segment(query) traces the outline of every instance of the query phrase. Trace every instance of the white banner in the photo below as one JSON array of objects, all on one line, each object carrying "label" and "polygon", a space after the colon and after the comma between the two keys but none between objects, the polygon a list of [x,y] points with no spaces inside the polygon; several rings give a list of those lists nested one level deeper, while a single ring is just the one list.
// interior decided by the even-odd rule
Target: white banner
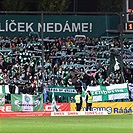
[{"label": "white banner", "polygon": [[51,112],[51,116],[79,116],[92,115],[108,115],[107,111],[63,111],[61,112]]}]

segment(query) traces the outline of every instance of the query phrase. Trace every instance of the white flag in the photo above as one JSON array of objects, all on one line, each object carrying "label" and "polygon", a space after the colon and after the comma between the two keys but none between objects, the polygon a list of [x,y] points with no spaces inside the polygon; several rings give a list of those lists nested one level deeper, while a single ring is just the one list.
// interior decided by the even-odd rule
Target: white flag
[{"label": "white flag", "polygon": [[54,92],[52,92],[52,111],[56,112],[57,111],[58,111],[55,99],[54,94]]},{"label": "white flag", "polygon": [[22,111],[33,111],[33,106],[29,106],[29,105],[33,105],[33,102],[32,95],[26,94],[22,94],[22,105],[25,105],[23,106],[22,107]]}]

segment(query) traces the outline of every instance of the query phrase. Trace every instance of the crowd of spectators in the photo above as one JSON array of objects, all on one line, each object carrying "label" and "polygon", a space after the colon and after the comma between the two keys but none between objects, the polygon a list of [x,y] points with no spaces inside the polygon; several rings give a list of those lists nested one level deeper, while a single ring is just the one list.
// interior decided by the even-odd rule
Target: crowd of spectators
[{"label": "crowd of spectators", "polygon": [[[44,67],[42,70],[42,41],[39,40],[38,36],[26,36],[25,38],[21,37],[12,37],[14,38],[6,37],[0,37],[0,85],[8,84],[10,89],[10,93],[15,93],[16,90],[18,90],[18,93],[23,93],[34,94],[37,92],[42,93],[44,88],[42,87],[42,81],[44,85],[57,85],[67,87],[74,86],[77,91],[82,91],[82,85],[85,90],[88,85],[90,86],[103,85],[118,84],[123,82],[133,83],[133,40],[123,39],[123,52],[121,49],[120,42],[119,38],[115,37],[91,38],[81,35],[59,38],[55,37],[53,38],[47,37],[47,41],[44,41],[44,50],[43,63]],[[111,51],[115,51],[117,53],[121,53],[122,51],[124,66],[122,75],[121,68],[116,71],[111,71],[110,68],[111,63],[110,60],[110,55]]]}]

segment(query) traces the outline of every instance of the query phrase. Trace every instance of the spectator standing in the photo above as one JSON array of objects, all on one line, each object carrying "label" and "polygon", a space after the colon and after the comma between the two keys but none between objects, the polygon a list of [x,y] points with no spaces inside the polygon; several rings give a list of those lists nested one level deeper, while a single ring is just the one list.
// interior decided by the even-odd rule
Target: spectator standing
[{"label": "spectator standing", "polygon": [[87,91],[88,93],[86,97],[86,111],[88,111],[88,107],[90,111],[92,111],[92,107],[93,97],[90,91],[89,90]]},{"label": "spectator standing", "polygon": [[103,83],[104,79],[102,74],[100,73],[99,72],[98,84],[101,85]]},{"label": "spectator standing", "polygon": [[82,106],[82,97],[80,92],[79,91],[75,97],[76,105],[76,111],[80,111]]},{"label": "spectator standing", "polygon": [[90,79],[89,75],[85,72],[83,72],[82,85],[84,89],[85,90],[86,90],[88,85],[89,85],[90,81]]},{"label": "spectator standing", "polygon": [[77,92],[81,92],[79,93],[82,94],[82,84],[80,80],[80,77],[78,77],[76,83],[75,81],[75,85],[74,85]]}]

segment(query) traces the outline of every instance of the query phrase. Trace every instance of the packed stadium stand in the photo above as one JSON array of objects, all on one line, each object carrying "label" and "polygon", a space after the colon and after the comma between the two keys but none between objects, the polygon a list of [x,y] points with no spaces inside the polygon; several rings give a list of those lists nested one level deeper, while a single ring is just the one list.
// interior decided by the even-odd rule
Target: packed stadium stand
[{"label": "packed stadium stand", "polygon": [[[9,85],[9,89],[10,93],[7,97],[6,103],[10,101],[10,94],[19,93],[30,94],[43,93],[45,86],[43,89],[42,82],[43,82],[44,86],[52,85],[56,85],[66,87],[72,86],[78,90],[82,86],[86,91],[86,86],[106,85],[107,86],[111,84],[119,84],[123,82],[133,83],[133,39],[123,38],[123,49],[121,49],[119,37],[115,36],[103,36],[99,38],[90,38],[86,36],[82,35],[75,35],[77,36],[72,36],[60,38],[55,37],[53,38],[47,37],[47,41],[44,42],[44,72],[42,72],[42,44],[38,36],[27,36],[23,39],[21,36],[12,38],[8,37],[0,37],[0,85]],[[113,63],[111,60],[111,53],[114,53],[118,55],[123,55],[123,74],[121,71],[121,64],[116,70],[112,70],[111,67]],[[80,82],[78,85],[78,79]]]}]

